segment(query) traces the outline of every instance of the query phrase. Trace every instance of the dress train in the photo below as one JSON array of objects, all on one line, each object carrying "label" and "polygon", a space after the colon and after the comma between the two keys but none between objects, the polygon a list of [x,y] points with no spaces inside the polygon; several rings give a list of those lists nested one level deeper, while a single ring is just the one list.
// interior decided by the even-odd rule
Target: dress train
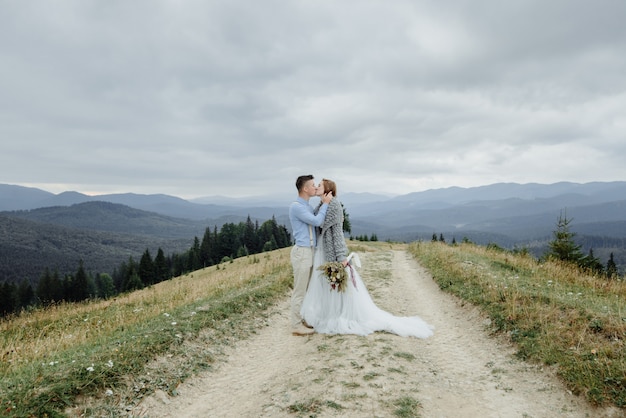
[{"label": "dress train", "polygon": [[[371,298],[367,289],[355,267],[349,269],[354,281],[349,279],[344,293],[331,289],[323,272],[317,268],[324,263],[323,248],[318,247],[314,257],[314,268],[311,280],[301,308],[301,314],[308,324],[314,327],[316,332],[326,334],[346,334],[367,335],[377,331],[384,331],[406,337],[426,338],[433,335],[433,327],[417,316],[405,317],[398,317],[377,307]],[[356,256],[351,264],[361,265]]]}]

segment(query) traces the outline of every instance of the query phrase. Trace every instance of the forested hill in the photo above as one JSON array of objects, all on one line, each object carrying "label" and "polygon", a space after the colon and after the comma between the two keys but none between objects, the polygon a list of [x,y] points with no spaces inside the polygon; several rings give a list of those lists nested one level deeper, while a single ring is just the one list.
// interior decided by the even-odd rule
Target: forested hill
[{"label": "forested hill", "polygon": [[147,249],[155,252],[160,246],[165,252],[183,251],[189,247],[193,241],[193,236],[183,239],[168,239],[151,236],[80,229],[33,221],[0,214],[0,282],[4,281],[19,282],[23,280],[34,282],[40,277],[45,268],[56,269],[62,274],[75,271],[80,261],[84,261],[86,268],[96,272],[109,272],[130,257],[138,257]]},{"label": "forested hill", "polygon": [[[20,211],[0,212],[0,281],[19,282],[26,280],[36,283],[46,268],[58,271],[61,275],[75,272],[82,259],[86,270],[95,273],[110,273],[132,257],[136,262],[147,249],[153,256],[160,248],[166,255],[186,253],[198,241],[202,241],[209,229],[213,234],[225,225],[233,226],[227,230],[237,230],[236,225],[247,223],[254,233],[258,232],[259,224],[268,221],[239,216],[224,216],[218,219],[202,221],[182,219],[136,209],[120,204],[95,201],[66,206],[59,206]],[[229,243],[217,243],[222,246],[220,256],[236,256],[241,244],[235,236]],[[288,230],[281,228],[268,235],[287,235],[281,245],[289,245]],[[259,251],[265,242],[254,244],[248,243],[248,251]]]},{"label": "forested hill", "polygon": [[133,208],[120,204],[101,201],[96,201],[76,204],[69,206],[54,206],[22,211],[2,212],[8,216],[33,221],[45,224],[52,224],[77,229],[102,231],[138,235],[143,235],[169,239],[184,238],[189,239],[196,235],[202,235],[207,226],[213,226],[213,224],[207,225],[208,220],[202,221],[178,218]]},{"label": "forested hill", "polygon": [[[375,236],[379,239],[406,242],[428,239],[434,234],[443,235],[447,241],[467,239],[482,245],[493,243],[510,249],[524,247],[539,257],[545,252],[559,217],[563,214],[572,220],[571,229],[577,234],[576,241],[586,253],[591,250],[605,264],[612,253],[621,271],[626,273],[626,181],[579,184],[574,183],[538,184],[496,184],[465,189],[456,187],[419,192],[393,197],[369,194],[340,193],[339,197],[349,216],[352,237]],[[208,198],[192,202],[166,195],[137,195],[133,194],[88,196],[72,191],[55,195],[35,189],[0,184],[0,208],[22,209],[14,212],[0,212],[6,216],[79,230],[137,235],[132,240],[142,241],[146,237],[153,238],[141,245],[144,249],[161,240],[183,239],[192,240],[194,236],[201,236],[206,227],[220,227],[227,223],[245,222],[248,216],[255,222],[263,222],[272,218],[289,229],[287,210],[291,197],[266,196],[266,200],[244,199],[226,201],[216,198]],[[7,235],[0,237],[0,245],[14,246]]]}]

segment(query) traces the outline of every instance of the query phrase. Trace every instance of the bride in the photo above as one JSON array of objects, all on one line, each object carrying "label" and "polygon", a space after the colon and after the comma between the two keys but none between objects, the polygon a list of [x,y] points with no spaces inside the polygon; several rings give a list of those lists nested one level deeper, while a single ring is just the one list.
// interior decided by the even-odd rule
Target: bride
[{"label": "bride", "polygon": [[[318,236],[318,244],[314,257],[313,273],[301,309],[302,317],[316,332],[326,334],[346,334],[367,335],[377,331],[384,331],[406,337],[427,338],[433,334],[433,327],[417,316],[407,317],[397,317],[377,307],[371,298],[362,280],[353,265],[360,267],[360,261],[355,253],[349,255],[343,234],[343,208],[337,197],[336,183],[324,178],[318,187],[317,196],[331,191],[333,198],[329,205],[325,219]],[[332,290],[324,272],[320,271],[318,267],[327,262],[341,262],[349,274],[344,291]]]}]

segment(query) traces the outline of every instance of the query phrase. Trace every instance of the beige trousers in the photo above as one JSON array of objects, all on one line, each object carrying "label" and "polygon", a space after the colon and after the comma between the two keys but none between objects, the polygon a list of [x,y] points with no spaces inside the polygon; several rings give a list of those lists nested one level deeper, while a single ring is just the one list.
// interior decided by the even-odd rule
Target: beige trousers
[{"label": "beige trousers", "polygon": [[290,254],[294,277],[294,283],[291,301],[291,323],[294,328],[301,323],[302,319],[300,312],[304,297],[306,293],[310,279],[312,274],[313,264],[314,247],[304,247],[294,246]]}]

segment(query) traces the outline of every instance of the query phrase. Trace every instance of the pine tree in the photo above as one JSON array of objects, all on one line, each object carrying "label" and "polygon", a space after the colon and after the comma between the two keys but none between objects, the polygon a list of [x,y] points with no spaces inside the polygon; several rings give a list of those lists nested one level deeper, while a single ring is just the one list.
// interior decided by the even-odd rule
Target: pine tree
[{"label": "pine tree", "polygon": [[56,270],[52,273],[51,282],[51,292],[50,294],[52,302],[59,302],[64,300],[65,296],[65,291],[64,287],[63,282],[60,277],[58,270]]},{"label": "pine tree", "polygon": [[36,296],[39,302],[40,303],[45,306],[49,305],[53,300],[52,294],[53,290],[52,277],[49,268],[46,268],[36,287]]},{"label": "pine tree", "polygon": [[610,256],[608,262],[607,260],[606,273],[607,277],[611,279],[612,278],[616,278],[618,273],[617,268],[617,266],[614,260],[614,255],[611,251]]},{"label": "pine tree", "polygon": [[72,291],[71,293],[73,297],[72,300],[75,301],[81,301],[89,298],[90,283],[88,277],[84,268],[83,260],[80,260],[78,269],[72,283]]},{"label": "pine tree", "polygon": [[141,289],[143,288],[143,284],[139,276],[136,272],[133,272],[126,283],[124,291],[131,291]]},{"label": "pine tree", "polygon": [[276,237],[277,241],[277,244],[279,248],[283,248],[287,247],[291,245],[291,236],[289,232],[285,226],[284,225],[280,225],[279,227],[278,225],[278,233],[277,231],[278,236]]},{"label": "pine tree", "polygon": [[169,278],[168,267],[166,258],[162,249],[159,247],[154,261],[156,282],[158,283],[163,281]]},{"label": "pine tree", "polygon": [[272,221],[268,220],[261,224],[259,231],[259,242],[262,243],[262,252],[273,250],[277,248],[277,243],[276,238],[274,235],[274,226],[272,225]]},{"label": "pine tree", "polygon": [[128,263],[124,263],[121,268],[122,272],[121,276],[122,280],[120,292],[124,292],[132,290],[139,289],[143,288],[143,284],[140,279],[138,273],[138,265],[131,256],[128,261]]},{"label": "pine tree", "polygon": [[204,234],[200,247],[200,261],[203,267],[206,267],[214,264],[214,262],[211,258],[211,249],[214,245],[213,238],[212,239],[211,228],[207,227]]},{"label": "pine tree", "polygon": [[35,297],[35,293],[29,281],[27,280],[23,280],[18,284],[15,294],[15,310],[17,311],[21,309],[26,308],[34,303]]},{"label": "pine tree", "polygon": [[141,280],[144,286],[147,286],[156,283],[155,272],[155,266],[148,249],[146,249],[142,256],[140,260],[138,273]]},{"label": "pine tree", "polygon": [[199,270],[200,268],[204,268],[200,258],[200,242],[197,236],[193,238],[194,240],[192,248],[188,251],[188,270],[191,271]]},{"label": "pine tree", "polygon": [[342,205],[343,215],[343,231],[349,234],[351,233],[351,223],[349,217],[349,215],[346,210],[342,202],[341,207]]},{"label": "pine tree", "polygon": [[240,245],[238,230],[237,226],[233,223],[225,223],[218,234],[216,241],[216,245],[218,252],[218,256],[217,261],[221,260],[225,257],[234,258],[237,251]]},{"label": "pine tree", "polygon": [[187,262],[186,261],[186,257],[179,254],[175,253],[171,255],[172,273],[173,277],[179,276],[183,274],[188,271],[186,267]]},{"label": "pine tree", "polygon": [[0,286],[0,315],[7,315],[15,312],[15,299],[14,297],[16,289],[14,284],[5,282]]},{"label": "pine tree", "polygon": [[582,258],[579,264],[582,267],[588,269],[594,273],[599,274],[603,273],[603,266],[599,259],[594,256],[592,247],[591,247],[587,256]]},{"label": "pine tree", "polygon": [[566,215],[560,214],[557,224],[557,229],[553,231],[554,239],[548,243],[549,250],[545,257],[572,263],[579,265],[584,256],[581,251],[581,246],[574,243],[574,238],[576,234],[570,231],[570,227],[571,219],[567,219]]},{"label": "pine tree", "polygon": [[241,239],[243,248],[245,246],[247,253],[255,253],[259,252],[259,247],[257,229],[256,225],[252,221],[248,214],[247,220],[243,226],[242,238]]}]

